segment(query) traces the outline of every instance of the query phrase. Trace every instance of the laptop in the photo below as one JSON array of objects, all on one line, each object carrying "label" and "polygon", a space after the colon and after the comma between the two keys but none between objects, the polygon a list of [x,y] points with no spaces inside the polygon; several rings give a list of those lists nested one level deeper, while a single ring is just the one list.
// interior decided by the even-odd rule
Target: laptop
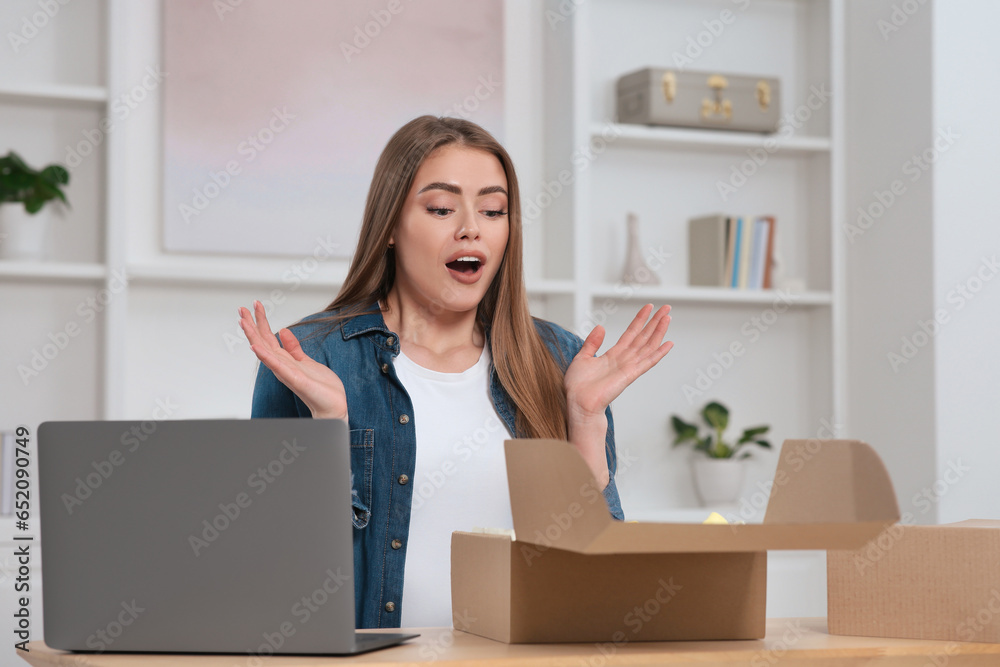
[{"label": "laptop", "polygon": [[260,419],[224,420],[45,422],[38,428],[38,451],[45,644],[53,648],[74,651],[105,652],[236,653],[244,655],[300,654],[351,655],[394,645],[419,635],[381,632],[355,632],[350,460],[348,426],[340,420]]}]

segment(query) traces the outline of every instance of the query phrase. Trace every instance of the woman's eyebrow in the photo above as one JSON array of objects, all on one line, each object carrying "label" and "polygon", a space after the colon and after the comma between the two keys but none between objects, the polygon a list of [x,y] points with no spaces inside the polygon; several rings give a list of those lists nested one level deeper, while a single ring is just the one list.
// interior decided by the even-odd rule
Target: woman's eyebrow
[{"label": "woman's eyebrow", "polygon": [[[458,195],[462,195],[462,189],[455,185],[442,182],[433,182],[422,188],[417,192],[420,194],[433,189],[440,189]],[[494,185],[485,187],[479,190],[478,195],[482,196],[494,193],[502,193],[507,196],[507,192],[501,185]]]}]

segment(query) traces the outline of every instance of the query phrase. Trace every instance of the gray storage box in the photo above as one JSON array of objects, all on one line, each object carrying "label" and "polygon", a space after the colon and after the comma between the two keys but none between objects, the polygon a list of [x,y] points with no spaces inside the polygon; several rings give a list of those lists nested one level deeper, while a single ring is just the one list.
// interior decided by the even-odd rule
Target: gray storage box
[{"label": "gray storage box", "polygon": [[735,130],[767,133],[777,131],[780,119],[780,87],[778,78],[743,75],[726,75],[714,72],[679,71],[661,68],[646,68],[620,77],[617,82],[617,114],[619,123],[628,123]]}]

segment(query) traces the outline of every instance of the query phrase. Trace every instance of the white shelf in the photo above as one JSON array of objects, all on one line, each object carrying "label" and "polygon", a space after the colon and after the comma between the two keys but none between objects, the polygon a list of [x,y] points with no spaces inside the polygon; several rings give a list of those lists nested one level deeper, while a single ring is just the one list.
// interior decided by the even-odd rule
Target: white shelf
[{"label": "white shelf", "polygon": [[312,289],[328,290],[332,287],[338,287],[344,281],[345,271],[341,266],[323,264],[309,258],[289,258],[285,259],[265,258],[250,259],[242,258],[189,258],[167,259],[127,264],[127,274],[131,283],[186,286],[196,285],[215,286],[252,286],[270,288],[281,287],[307,290]]},{"label": "white shelf", "polygon": [[688,148],[701,151],[732,152],[738,153],[750,148],[774,149],[774,155],[809,155],[830,152],[831,142],[828,137],[791,136],[786,137],[770,134],[760,134],[715,130],[662,127],[612,123],[594,123],[591,128],[591,138],[602,138],[611,146],[620,146],[654,148]]},{"label": "white shelf", "polygon": [[577,288],[576,284],[570,280],[544,280],[526,280],[526,288],[529,295],[546,296],[571,296],[576,293]]},{"label": "white shelf", "polygon": [[106,87],[56,84],[24,84],[20,85],[0,85],[0,99],[4,100],[82,103],[89,106],[102,106],[108,102],[108,91]]},{"label": "white shelf", "polygon": [[790,307],[800,307],[829,306],[832,302],[832,293],[824,291],[814,291],[780,294],[775,290],[743,290],[707,287],[666,287],[662,286],[610,285],[597,285],[592,293],[594,298],[610,298],[636,301],[702,303],[734,305],[769,305],[789,302]]},{"label": "white shelf", "polygon": [[[331,288],[338,288],[346,278],[346,265],[342,263],[326,265],[320,262],[312,264],[305,258],[289,258],[285,259],[265,258],[252,259],[238,258],[169,258],[129,264],[126,271],[131,284],[189,286],[193,285],[216,286],[248,286],[270,288],[281,287],[307,290],[316,289],[327,291]],[[569,280],[534,280],[527,283],[527,292],[533,296],[571,296],[577,288],[574,282]],[[311,266],[316,266],[312,272],[308,270]]]},{"label": "white shelf", "polygon": [[82,280],[93,282],[100,282],[106,277],[106,269],[103,264],[91,263],[79,263],[32,261],[0,260],[0,281],[18,279],[26,279],[38,282],[68,282]]}]

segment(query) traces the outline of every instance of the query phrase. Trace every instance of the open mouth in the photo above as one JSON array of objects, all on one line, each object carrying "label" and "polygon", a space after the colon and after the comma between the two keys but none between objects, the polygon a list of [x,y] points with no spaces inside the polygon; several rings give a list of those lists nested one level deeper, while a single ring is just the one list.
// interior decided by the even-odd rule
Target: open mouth
[{"label": "open mouth", "polygon": [[478,272],[483,263],[477,257],[466,256],[447,263],[446,266],[451,270],[467,275],[473,275]]}]

